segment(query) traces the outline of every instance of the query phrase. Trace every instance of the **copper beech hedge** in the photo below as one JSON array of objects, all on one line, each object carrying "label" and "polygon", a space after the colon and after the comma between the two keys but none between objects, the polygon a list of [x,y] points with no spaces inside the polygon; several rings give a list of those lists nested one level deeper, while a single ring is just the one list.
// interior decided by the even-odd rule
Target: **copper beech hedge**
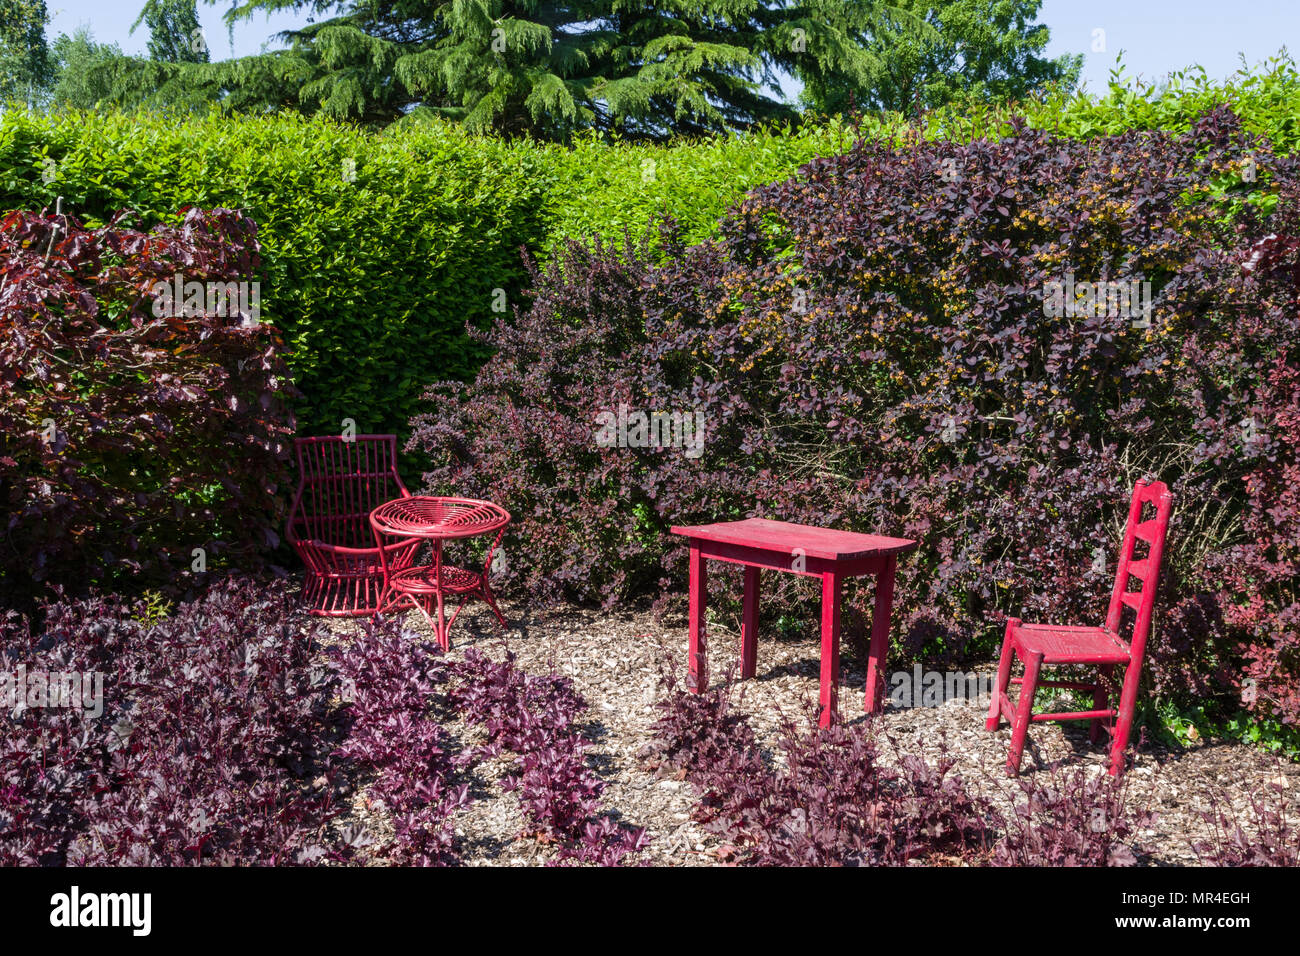
[{"label": "copper beech hedge", "polygon": [[[253,317],[259,250],[254,222],[231,210],[189,208],[177,223],[139,232],[122,215],[102,228],[86,229],[72,216],[11,211],[0,222],[0,509],[0,606],[29,608],[49,584],[63,584],[74,592],[131,578],[136,588],[151,581],[176,588],[196,573],[230,562],[251,569],[275,546],[284,502],[285,446],[293,421],[285,400],[292,394],[277,330]],[[175,289],[179,279],[182,298],[169,304],[159,290]]]},{"label": "copper beech hedge", "polygon": [[[1300,177],[1294,155],[1278,155],[1221,107],[1181,134],[1136,131],[1082,142],[1019,126],[1002,139],[967,142],[860,142],[843,155],[816,159],[790,179],[751,191],[728,212],[715,239],[687,246],[667,221],[652,256],[647,243],[572,245],[535,276],[531,306],[489,333],[495,356],[469,385],[443,384],[429,391],[430,411],[413,420],[410,449],[429,455],[426,488],[506,501],[516,521],[504,544],[515,583],[536,597],[620,601],[647,594],[667,606],[685,595],[686,553],[667,526],[754,515],[919,538],[924,545],[900,570],[894,633],[906,657],[967,662],[992,655],[1007,615],[1061,622],[1096,622],[1106,602],[1129,491],[1144,473],[1167,481],[1177,496],[1150,673],[1156,695],[1197,701],[1222,716],[1242,711],[1300,723],[1300,599],[1297,594],[1300,365]],[[639,410],[690,413],[705,423],[702,455],[672,443],[598,442],[594,437],[621,407],[625,420]],[[1089,308],[1081,283],[1136,283],[1149,282],[1150,313]],[[794,610],[813,596],[773,579],[772,616]],[[1076,308],[1065,310],[1061,289],[1073,289]]]}]

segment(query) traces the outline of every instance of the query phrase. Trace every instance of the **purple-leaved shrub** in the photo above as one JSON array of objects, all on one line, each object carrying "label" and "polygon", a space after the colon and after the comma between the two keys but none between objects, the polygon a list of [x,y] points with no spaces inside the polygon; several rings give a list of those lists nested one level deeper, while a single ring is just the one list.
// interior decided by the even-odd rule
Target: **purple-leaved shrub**
[{"label": "purple-leaved shrub", "polygon": [[[182,592],[196,584],[192,550],[202,546],[207,567],[259,568],[279,542],[293,417],[288,403],[299,394],[288,377],[283,340],[274,325],[251,314],[253,303],[227,294],[262,275],[257,225],[239,211],[186,207],[175,222],[145,232],[132,228],[126,212],[101,227],[88,228],[73,217],[13,211],[0,216],[0,510],[6,515],[5,546],[0,552],[0,605],[31,611],[46,584],[59,584],[76,597],[89,586],[152,586]],[[155,293],[179,280],[186,282],[186,297],[166,308]],[[196,282],[202,291],[193,299],[187,290]]]},{"label": "purple-leaved shrub", "polygon": [[[436,463],[424,485],[509,503],[514,585],[532,596],[620,602],[641,595],[680,603],[686,594],[686,542],[668,527],[751,515],[917,538],[923,546],[900,564],[893,631],[908,656],[966,658],[994,653],[1006,615],[1061,622],[1095,622],[1107,603],[1127,495],[1145,473],[1170,483],[1176,505],[1147,675],[1156,694],[1224,718],[1244,707],[1292,725],[1300,723],[1300,506],[1295,493],[1300,454],[1300,155],[1274,153],[1222,107],[1180,133],[1142,131],[1076,141],[1019,125],[995,141],[864,141],[744,196],[721,221],[717,238],[687,246],[670,222],[655,252],[634,242],[566,246],[534,276],[530,305],[489,332],[492,355],[473,382],[434,387],[430,412],[413,419],[410,447]],[[705,425],[700,455],[663,439],[616,447],[597,441],[598,413],[691,413]],[[1151,313],[1097,303],[1095,283],[1150,283]],[[1050,314],[1052,284],[1075,291],[1082,315]],[[789,610],[805,593],[779,582],[764,603],[773,614]],[[850,588],[845,600],[868,612],[870,589]]]}]

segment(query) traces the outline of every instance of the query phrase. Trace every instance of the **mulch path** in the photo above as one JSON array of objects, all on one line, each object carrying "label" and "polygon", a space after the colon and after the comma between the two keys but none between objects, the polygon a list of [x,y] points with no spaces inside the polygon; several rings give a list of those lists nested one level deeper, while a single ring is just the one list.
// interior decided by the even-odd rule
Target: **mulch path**
[{"label": "mulch path", "polygon": [[[453,660],[472,646],[495,658],[513,651],[521,668],[532,674],[553,670],[572,679],[589,706],[585,731],[594,744],[589,757],[607,786],[603,803],[615,817],[646,829],[653,839],[643,857],[656,866],[723,865],[727,855],[721,841],[691,819],[696,795],[689,782],[662,778],[638,756],[651,738],[661,670],[670,661],[685,679],[686,620],[658,619],[648,612],[611,613],[571,607],[543,609],[501,602],[512,628],[504,633],[482,605],[467,607],[451,632]],[[1213,794],[1243,817],[1250,798],[1270,783],[1281,783],[1293,795],[1300,786],[1300,767],[1241,744],[1205,741],[1183,750],[1143,741],[1128,775],[1130,805],[1156,811],[1156,821],[1139,836],[1152,853],[1143,861],[1155,865],[1196,864],[1191,843],[1208,828],[1199,815]],[[1009,815],[1023,796],[1015,781],[1002,774],[1011,732],[1005,724],[996,734],[984,731],[985,701],[952,701],[936,707],[901,707],[888,701],[881,722],[903,752],[935,757],[946,747],[967,787]],[[804,638],[760,637],[757,677],[738,686],[735,707],[747,715],[762,744],[774,751],[786,720],[807,721],[817,700],[820,646],[815,634]],[[524,822],[514,794],[503,792],[497,782],[513,761],[508,755],[475,768],[469,781],[474,802],[455,818],[466,865],[540,865],[554,858],[554,847],[518,837]],[[1021,776],[1086,765],[1103,774],[1108,759],[1104,747],[1089,745],[1086,722],[1032,726]],[[840,711],[847,722],[867,720],[861,711],[865,669],[846,652],[842,661]],[[711,621],[710,678],[722,680],[737,657],[738,635]],[[363,795],[357,799],[357,820],[382,835],[385,826],[367,811]],[[433,636],[420,615],[411,611],[405,624],[430,641]],[[465,744],[477,738],[478,730],[455,725],[445,728]],[[355,623],[337,620],[330,625],[342,641]],[[970,669],[991,674],[996,661]]]}]

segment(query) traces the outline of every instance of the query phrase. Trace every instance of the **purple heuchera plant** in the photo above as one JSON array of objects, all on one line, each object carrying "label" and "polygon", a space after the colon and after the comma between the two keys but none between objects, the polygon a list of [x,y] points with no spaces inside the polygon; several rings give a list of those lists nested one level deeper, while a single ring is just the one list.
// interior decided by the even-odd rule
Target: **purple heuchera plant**
[{"label": "purple heuchera plant", "polygon": [[1223,794],[1211,794],[1211,808],[1200,815],[1211,827],[1208,837],[1193,844],[1193,848],[1201,862],[1206,865],[1255,867],[1300,865],[1300,815],[1295,804],[1280,781],[1270,784],[1249,798],[1246,827],[1232,812],[1230,804]]},{"label": "purple heuchera plant", "polygon": [[[101,598],[48,604],[40,631],[12,612],[0,624],[0,669],[12,672],[98,672],[104,676],[103,715],[93,720],[78,710],[25,706],[0,714],[0,865],[270,865],[379,860],[406,865],[446,865],[460,862],[453,819],[470,800],[464,772],[488,754],[506,750],[519,756],[518,768],[503,783],[517,793],[534,833],[558,844],[560,861],[614,865],[646,845],[645,833],[610,819],[600,805],[604,784],[586,762],[587,744],[576,723],[586,706],[567,680],[552,676],[533,677],[471,651],[463,664],[447,661],[437,648],[391,620],[368,622],[348,641],[324,646],[320,625],[305,615],[283,585],[231,577],[154,623],[149,605]],[[392,821],[392,839],[380,842],[366,827],[338,824],[344,796],[358,789]],[[489,743],[462,751],[439,722],[457,711],[489,731]]]},{"label": "purple heuchera plant", "polygon": [[1129,808],[1127,777],[1113,778],[1099,773],[1096,767],[1076,766],[1067,770],[1053,769],[1019,778],[1018,783],[1025,796],[1006,825],[1006,833],[995,849],[994,862],[1000,865],[1035,866],[1133,866],[1147,850],[1137,839],[1140,830],[1156,820],[1154,812]]},{"label": "purple heuchera plant", "polygon": [[900,756],[894,769],[880,762],[880,739],[874,722],[811,729],[787,722],[780,745],[786,759],[784,768],[769,768],[748,720],[732,711],[729,685],[697,695],[678,689],[673,674],[665,673],[666,696],[657,704],[656,738],[643,753],[653,766],[675,770],[697,788],[701,796],[697,817],[733,845],[745,865],[903,865],[914,860],[937,862],[942,856],[975,863],[987,856],[999,816],[985,800],[970,795],[952,770],[953,759],[946,756],[933,765],[917,757]]},{"label": "purple heuchera plant", "polygon": [[367,793],[372,801],[381,803],[392,817],[394,840],[376,850],[378,856],[403,865],[449,865],[459,862],[452,816],[469,802],[468,785],[449,783],[457,775],[447,735],[430,714],[436,691],[446,678],[439,649],[390,621],[366,624],[361,634],[333,653],[351,720],[350,734],[336,753],[375,775]]},{"label": "purple heuchera plant", "polygon": [[179,605],[171,616],[153,625],[136,618],[144,606],[102,598],[47,604],[43,629],[35,633],[26,620],[11,616],[0,625],[0,669],[9,672],[97,672],[103,675],[103,714],[93,719],[76,709],[45,707],[17,708],[0,714],[0,865],[94,865],[287,864],[318,861],[328,855],[322,846],[326,824],[336,813],[328,754],[335,731],[329,700],[337,694],[337,679],[315,662],[318,632],[281,587],[231,579],[217,584],[199,601]]},{"label": "purple heuchera plant", "polygon": [[503,787],[516,792],[533,835],[559,844],[558,862],[578,862],[605,866],[617,865],[649,843],[644,830],[617,823],[603,811],[601,799],[605,784],[587,764],[586,751],[590,746],[574,723],[587,709],[569,679],[554,675],[528,675],[516,668],[514,655],[507,653],[503,661],[494,661],[472,648],[466,652],[464,662],[454,668],[448,699],[470,722],[484,726],[489,736],[482,753],[510,752],[520,757],[517,770],[503,779]]}]

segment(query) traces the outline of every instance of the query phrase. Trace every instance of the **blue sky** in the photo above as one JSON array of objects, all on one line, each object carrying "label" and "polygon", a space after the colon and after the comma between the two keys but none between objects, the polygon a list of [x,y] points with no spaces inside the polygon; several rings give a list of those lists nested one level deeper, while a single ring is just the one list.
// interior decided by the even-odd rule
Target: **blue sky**
[{"label": "blue sky", "polygon": [[[1242,54],[1251,65],[1271,57],[1288,44],[1292,54],[1300,57],[1300,0],[1084,0],[1045,0],[1038,20],[1052,31],[1048,54],[1084,53],[1085,59],[1082,79],[1093,92],[1104,88],[1116,57],[1122,49],[1127,73],[1155,81],[1193,64],[1202,65],[1213,79],[1224,79],[1239,68]],[[1105,52],[1093,53],[1093,30],[1104,30]]]},{"label": "blue sky", "polygon": [[[1128,74],[1155,80],[1195,63],[1204,66],[1212,78],[1224,79],[1238,68],[1242,54],[1251,65],[1268,58],[1289,42],[1293,54],[1300,55],[1300,0],[1045,0],[1039,19],[1052,30],[1048,54],[1083,53],[1085,57],[1083,79],[1092,91],[1103,88],[1121,50]],[[51,13],[50,38],[86,23],[100,42],[117,42],[126,53],[144,53],[148,37],[143,25],[132,34],[127,32],[139,13],[143,0],[47,0]],[[222,18],[230,0],[219,0],[218,5],[199,4],[199,14],[214,60],[257,52],[276,31],[304,23],[306,15],[280,14],[268,18],[260,14],[235,26],[232,42]],[[1094,30],[1104,30],[1104,52],[1093,52]]]}]

